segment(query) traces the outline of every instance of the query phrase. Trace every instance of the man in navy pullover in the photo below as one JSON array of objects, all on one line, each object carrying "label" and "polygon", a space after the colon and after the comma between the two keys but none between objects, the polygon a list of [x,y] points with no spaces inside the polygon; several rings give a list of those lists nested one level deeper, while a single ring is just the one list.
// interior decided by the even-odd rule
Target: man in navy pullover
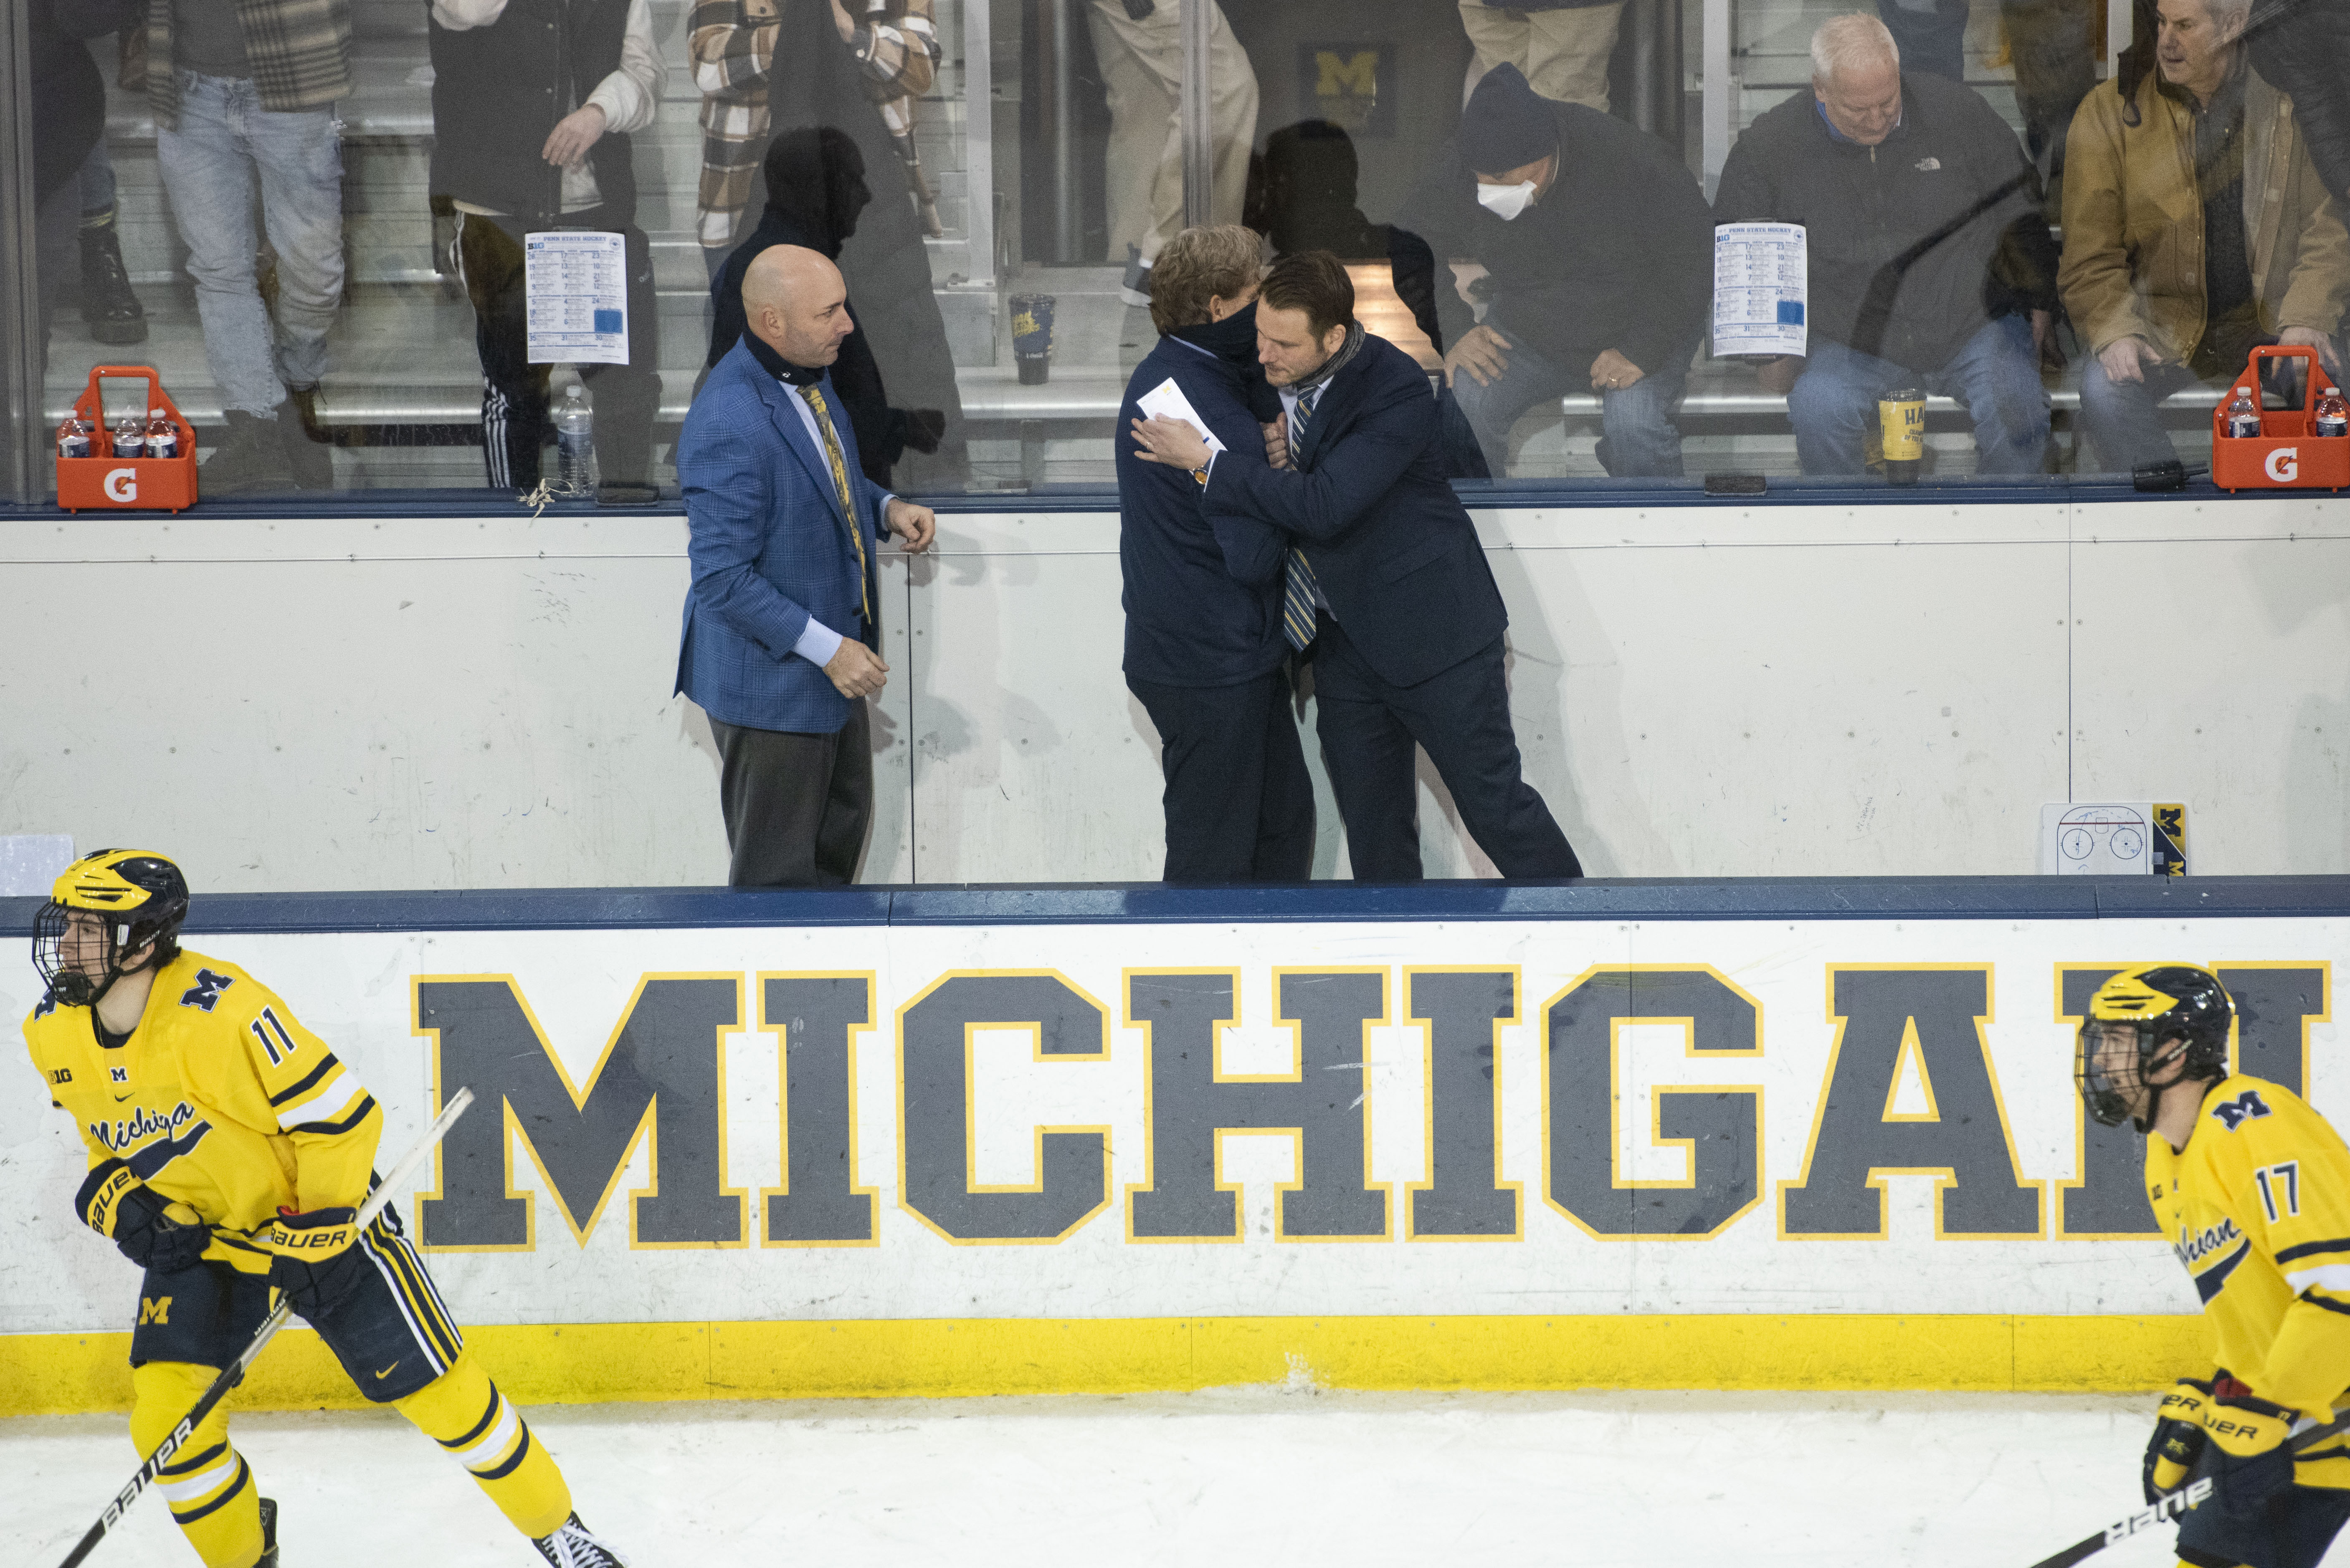
[{"label": "man in navy pullover", "polygon": [[[1140,461],[1131,435],[1117,442],[1127,682],[1160,733],[1166,830],[1165,880],[1188,884],[1306,879],[1314,848],[1314,800],[1284,670],[1289,649],[1280,620],[1284,541],[1274,530],[1252,519],[1206,516],[1199,476]],[[1160,253],[1153,272],[1150,310],[1162,338],[1130,379],[1118,428],[1130,431],[1142,398],[1171,382],[1216,442],[1260,454],[1279,410],[1257,367],[1254,312],[1260,241],[1245,227],[1223,225],[1184,230]]]}]

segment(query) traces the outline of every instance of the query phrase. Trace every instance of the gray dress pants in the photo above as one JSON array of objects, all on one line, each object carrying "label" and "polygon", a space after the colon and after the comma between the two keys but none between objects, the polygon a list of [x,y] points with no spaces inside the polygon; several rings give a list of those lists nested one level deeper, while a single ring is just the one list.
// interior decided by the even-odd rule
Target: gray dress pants
[{"label": "gray dress pants", "polygon": [[721,753],[721,802],[731,853],[729,885],[736,887],[824,887],[853,883],[865,849],[873,805],[868,705],[858,700],[841,731],[829,734],[771,732],[710,721]]}]

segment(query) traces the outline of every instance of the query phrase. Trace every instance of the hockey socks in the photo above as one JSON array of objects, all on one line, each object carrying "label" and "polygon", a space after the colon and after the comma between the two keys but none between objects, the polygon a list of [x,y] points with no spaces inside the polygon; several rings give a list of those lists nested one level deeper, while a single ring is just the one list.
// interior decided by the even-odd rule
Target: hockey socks
[{"label": "hockey socks", "polygon": [[[248,1465],[229,1443],[225,1403],[213,1408],[157,1477],[156,1486],[169,1504],[174,1519],[207,1568],[252,1568],[262,1560],[265,1543],[256,1488]],[[132,1440],[142,1456],[160,1446],[218,1377],[220,1369],[185,1363],[150,1362],[132,1369],[134,1405],[130,1424]]]},{"label": "hockey socks", "polygon": [[395,1402],[395,1407],[464,1467],[489,1498],[524,1534],[536,1540],[558,1532],[572,1516],[572,1501],[564,1477],[518,1413],[468,1353],[462,1354],[451,1370],[420,1391]]}]

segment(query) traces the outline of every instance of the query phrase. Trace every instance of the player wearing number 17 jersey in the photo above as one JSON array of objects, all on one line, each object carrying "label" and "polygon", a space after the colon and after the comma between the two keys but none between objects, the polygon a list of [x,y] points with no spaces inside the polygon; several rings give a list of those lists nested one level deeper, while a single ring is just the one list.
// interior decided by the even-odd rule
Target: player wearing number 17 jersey
[{"label": "player wearing number 17 jersey", "polygon": [[[394,1407],[441,1444],[556,1568],[618,1568],[622,1560],[580,1525],[563,1476],[525,1422],[473,1358],[391,1206],[361,1233],[353,1223],[368,1194],[383,1114],[359,1078],[263,984],[235,965],[178,948],[189,893],[179,868],[162,856],[109,849],[74,862],[36,918],[34,960],[47,987],[23,1030],[55,1104],[75,1117],[90,1166],[76,1199],[77,1216],[145,1271],[130,1348],[133,1439],[142,1456],[159,1446],[259,1329],[279,1291],[316,1330],[366,1399]],[[156,1478],[178,1524],[208,1568],[277,1568],[276,1511],[230,1440],[224,1403],[210,1414]]]},{"label": "player wearing number 17 jersey", "polygon": [[2149,1504],[2207,1475],[2215,1483],[2211,1499],[2180,1519],[2178,1555],[2197,1568],[2314,1568],[2350,1514],[2350,1448],[2341,1437],[2324,1437],[2296,1455],[2288,1441],[2350,1405],[2350,1152],[2324,1117],[2284,1086],[2227,1070],[2232,1004],[2215,975],[2189,965],[2152,965],[2120,971],[2096,990],[2078,1039],[2075,1078],[2092,1115],[2108,1126],[2130,1120],[2146,1137],[2146,1187],[2162,1231],[2190,1276],[2213,1334],[2216,1367],[2182,1377],[2164,1397],[2144,1469]]}]

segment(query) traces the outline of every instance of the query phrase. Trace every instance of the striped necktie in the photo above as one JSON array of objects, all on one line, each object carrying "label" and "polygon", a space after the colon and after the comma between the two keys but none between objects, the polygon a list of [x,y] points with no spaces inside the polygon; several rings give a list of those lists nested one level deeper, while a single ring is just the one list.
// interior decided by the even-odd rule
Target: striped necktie
[{"label": "striped necktie", "polygon": [[[1284,626],[1287,641],[1302,652],[1316,636],[1316,607],[1317,590],[1315,576],[1301,547],[1294,545],[1287,551],[1284,600]],[[1298,396],[1291,416],[1289,443],[1293,468],[1305,426],[1312,416],[1312,404],[1320,389],[1313,389]]]},{"label": "striped necktie", "polygon": [[820,388],[813,383],[799,389],[816,416],[816,424],[820,431],[834,482],[857,556],[860,586],[861,611],[868,627],[873,621],[866,550],[848,480],[844,453],[829,415],[827,405]]}]

